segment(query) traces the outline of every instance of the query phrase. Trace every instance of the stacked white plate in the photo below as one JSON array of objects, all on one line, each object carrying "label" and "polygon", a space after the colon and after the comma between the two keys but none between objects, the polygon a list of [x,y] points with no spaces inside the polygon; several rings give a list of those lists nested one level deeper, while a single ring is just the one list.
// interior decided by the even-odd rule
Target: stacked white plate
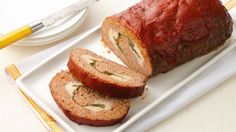
[{"label": "stacked white plate", "polygon": [[[76,2],[78,0],[0,0],[0,34],[4,34],[9,32],[15,29],[25,25],[34,21],[45,17],[67,6]],[[27,46],[31,46],[42,45],[54,42],[63,38],[67,36],[78,28],[81,24],[85,17],[86,13],[86,9],[79,13],[74,16],[72,16],[68,17],[61,21],[36,33],[35,33],[24,39],[15,43],[17,45]]]}]

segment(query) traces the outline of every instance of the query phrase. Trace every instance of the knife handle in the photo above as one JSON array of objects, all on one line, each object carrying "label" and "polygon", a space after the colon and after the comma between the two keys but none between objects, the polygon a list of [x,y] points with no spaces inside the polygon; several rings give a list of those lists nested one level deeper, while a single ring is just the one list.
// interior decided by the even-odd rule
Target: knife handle
[{"label": "knife handle", "polygon": [[21,39],[26,37],[27,36],[28,36],[33,33],[43,28],[44,26],[42,22],[41,21],[37,21],[32,23],[19,28],[9,33],[5,34],[1,36],[0,37],[0,49],[1,49]]},{"label": "knife handle", "polygon": [[24,26],[13,31],[9,33],[5,34],[1,36],[0,37],[0,49],[5,47],[25,37],[31,34],[32,34],[32,29],[29,25],[25,25],[27,26]]}]

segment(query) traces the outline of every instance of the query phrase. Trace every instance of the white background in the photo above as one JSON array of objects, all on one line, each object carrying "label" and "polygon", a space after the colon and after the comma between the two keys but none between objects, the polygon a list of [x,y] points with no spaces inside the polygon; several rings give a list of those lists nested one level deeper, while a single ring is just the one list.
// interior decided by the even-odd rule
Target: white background
[{"label": "white background", "polygon": [[[236,130],[236,76],[227,81],[223,84],[214,90],[210,92],[193,103],[187,107],[178,112],[166,120],[152,128],[148,131],[159,132],[228,132],[235,132]],[[46,45],[48,46],[26,47],[14,46],[10,46],[4,49],[0,50],[0,119],[0,132],[46,132],[47,130],[41,122],[40,122],[27,105],[20,94],[16,89],[16,87],[12,81],[11,81],[4,75],[3,70],[6,66],[26,57],[36,53],[53,45]],[[78,34],[89,29],[98,24],[101,23],[105,16],[121,11],[125,7],[129,6],[138,1],[139,0],[100,0],[100,2],[93,5],[89,8],[88,14],[86,19],[82,25],[73,35]],[[0,25],[0,29],[1,27],[4,25]],[[33,0],[39,2],[41,1]]]}]

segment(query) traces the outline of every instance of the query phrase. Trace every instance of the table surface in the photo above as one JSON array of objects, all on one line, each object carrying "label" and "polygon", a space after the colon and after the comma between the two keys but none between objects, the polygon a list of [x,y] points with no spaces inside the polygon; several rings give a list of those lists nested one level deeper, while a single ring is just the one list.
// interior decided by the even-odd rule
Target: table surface
[{"label": "table surface", "polygon": [[[196,101],[157,125],[147,131],[154,132],[200,132],[235,132],[236,130],[236,87],[236,75],[230,79],[222,84]],[[0,132],[12,132],[16,131],[21,132],[32,132],[30,131],[39,132],[46,132],[47,130],[34,114],[29,107],[25,102],[20,93],[16,90],[16,86],[13,81],[9,80],[3,73],[3,69],[10,64],[39,52],[55,44],[42,46],[32,47],[22,47],[13,45],[6,48],[0,50],[0,80],[1,78],[0,85]],[[117,0],[113,1],[109,0],[103,0],[89,7],[88,13],[86,18],[81,27],[77,30],[70,36],[68,38],[72,36],[80,33],[89,29],[102,22],[105,17],[116,12],[123,10],[125,6],[127,7],[133,4],[139,0],[128,1],[128,5],[126,0]],[[114,4],[116,8],[108,8],[110,7],[114,7]]]}]

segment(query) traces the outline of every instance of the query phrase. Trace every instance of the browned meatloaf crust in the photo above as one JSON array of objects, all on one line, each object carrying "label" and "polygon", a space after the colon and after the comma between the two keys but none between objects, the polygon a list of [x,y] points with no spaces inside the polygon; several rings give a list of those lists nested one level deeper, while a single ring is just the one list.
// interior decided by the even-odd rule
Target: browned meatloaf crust
[{"label": "browned meatloaf crust", "polygon": [[[128,66],[133,69],[145,74],[146,70],[147,76],[156,74],[166,72],[181,64],[191,60],[197,57],[208,53],[220,46],[231,36],[232,30],[232,18],[219,0],[142,0],[142,1],[122,12],[106,18],[103,24],[102,31],[102,39],[116,54]],[[126,55],[122,55],[122,53],[112,46],[108,36],[109,28],[112,28],[122,34],[116,35],[117,36],[128,36],[128,40],[135,42],[141,51],[145,59],[145,65],[143,70],[135,64],[133,59]],[[118,49],[127,51],[127,48],[123,47],[121,41]],[[117,42],[118,37],[114,38]]]},{"label": "browned meatloaf crust", "polygon": [[130,108],[130,104],[129,100],[113,98],[108,96],[103,95],[85,86],[81,83],[76,80],[72,75],[72,74],[67,71],[61,71],[55,75],[52,79],[50,83],[50,90],[53,98],[60,108],[69,119],[79,124],[83,124],[95,126],[110,126],[122,121],[126,116]]},{"label": "browned meatloaf crust", "polygon": [[71,73],[84,84],[89,87],[103,94],[105,94],[113,97],[124,98],[130,98],[139,96],[144,92],[144,88],[146,83],[146,77],[141,74],[129,69],[128,68],[97,55],[89,50],[79,48],[77,49],[72,49],[70,53],[70,57],[67,65]]}]

